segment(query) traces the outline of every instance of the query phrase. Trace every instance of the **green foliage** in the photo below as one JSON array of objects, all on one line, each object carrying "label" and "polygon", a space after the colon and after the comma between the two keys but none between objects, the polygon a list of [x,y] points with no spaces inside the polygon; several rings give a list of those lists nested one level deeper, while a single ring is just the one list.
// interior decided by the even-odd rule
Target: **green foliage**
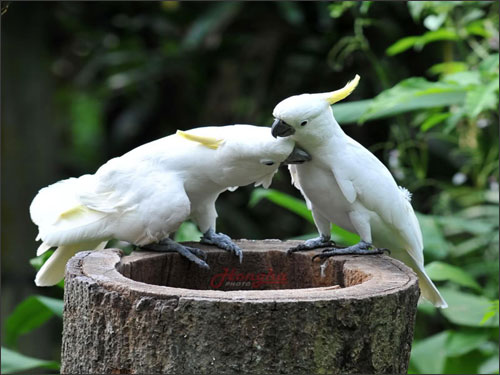
[{"label": "green foliage", "polygon": [[62,314],[63,304],[62,300],[41,296],[30,296],[16,307],[16,308],[9,316],[6,321],[5,332],[5,342],[8,347],[15,347],[17,344],[17,340],[19,336],[30,332],[37,328],[55,315],[62,318]]},{"label": "green foliage", "polygon": [[438,374],[442,372],[446,358],[446,349],[445,345],[448,338],[448,332],[445,331],[438,334],[434,335],[414,344],[412,348],[412,352],[410,360],[412,367],[416,367],[413,371],[417,371],[428,374]]},{"label": "green foliage", "polygon": [[[281,192],[271,189],[256,188],[252,192],[249,205],[253,207],[260,201],[265,198],[272,202],[293,212],[311,223],[314,222],[311,213],[304,202],[296,198]],[[336,242],[348,246],[359,242],[359,236],[343,229],[332,223],[331,235],[332,233],[332,239]],[[300,238],[304,239],[316,237],[317,233],[311,233],[300,237]]]},{"label": "green foliage", "polygon": [[304,201],[272,189],[257,188],[252,191],[252,194],[249,202],[249,206],[252,207],[256,206],[258,202],[265,198],[278,205],[287,209],[303,218],[311,223],[314,223],[313,218],[311,212],[307,207]]},{"label": "green foliage", "polygon": [[[6,317],[3,329],[4,336],[4,342],[6,347],[2,346],[2,353],[1,374],[17,373],[37,368],[42,368],[54,370],[58,370],[61,364],[56,361],[44,360],[24,355],[16,351],[19,337],[33,332],[42,325],[55,316],[62,320],[63,312],[63,300],[39,295],[32,295],[17,305],[13,311]],[[37,272],[54,251],[50,250],[40,256],[31,259],[30,262]],[[64,288],[64,280],[56,285],[60,288]]]},{"label": "green foliage", "polygon": [[4,330],[4,340],[6,347],[2,346],[1,351],[2,360],[1,367],[2,374],[18,373],[36,368],[43,368],[47,369],[58,370],[60,366],[59,362],[55,361],[44,360],[24,355],[14,350],[17,346],[18,338],[35,330],[54,316],[62,319],[63,307],[63,300],[42,296],[35,295],[29,297],[19,304],[7,318],[5,322]]},{"label": "green foliage", "polygon": [[487,310],[480,323],[481,325],[485,323],[491,319],[499,316],[499,300],[498,300],[491,302],[489,309]]},{"label": "green foliage", "polygon": [[98,150],[103,138],[102,114],[102,103],[97,96],[82,92],[75,93],[70,105],[72,127],[71,128],[73,145],[72,145],[74,153],[85,163],[90,166],[98,160],[100,155],[95,151]]},{"label": "green foliage", "polygon": [[178,242],[189,241],[199,241],[202,235],[202,233],[200,232],[195,224],[189,221],[187,221],[183,223],[182,224],[176,232],[174,238],[174,240]]},{"label": "green foliage", "polygon": [[491,319],[482,324],[481,323],[485,315],[490,308],[491,301],[490,301],[485,297],[463,292],[454,289],[442,287],[440,290],[443,296],[449,305],[449,309],[443,309],[442,314],[451,322],[461,326],[467,326],[478,327],[482,326],[497,327],[499,326],[498,320]]},{"label": "green foliage", "polygon": [[13,350],[7,348],[1,347],[1,355],[2,359],[1,364],[1,370],[2,374],[10,374],[19,373],[37,368],[43,368],[53,370],[59,370],[60,366],[59,362],[53,361],[49,361],[31,357],[23,355]]},{"label": "green foliage", "polygon": [[446,82],[430,82],[423,78],[409,78],[394,86],[394,87],[379,94],[372,102],[365,113],[360,116],[359,121],[364,122],[371,119],[376,119],[412,111],[443,106],[457,105],[462,104],[465,98],[466,91],[458,84],[454,85]]},{"label": "green foliage", "polygon": [[420,36],[412,36],[403,38],[399,40],[388,48],[386,52],[389,56],[393,56],[397,54],[401,53],[410,48],[413,47],[418,50],[420,50],[427,44],[432,42],[439,41],[448,40],[455,41],[459,39],[459,37],[456,32],[452,29],[440,29],[436,30],[427,32]]},{"label": "green foliage", "polygon": [[439,281],[443,281],[448,280],[453,282],[461,286],[469,287],[477,291],[481,292],[481,286],[467,273],[460,268],[455,266],[438,261],[433,262],[428,264],[425,268],[426,272],[432,280]]}]

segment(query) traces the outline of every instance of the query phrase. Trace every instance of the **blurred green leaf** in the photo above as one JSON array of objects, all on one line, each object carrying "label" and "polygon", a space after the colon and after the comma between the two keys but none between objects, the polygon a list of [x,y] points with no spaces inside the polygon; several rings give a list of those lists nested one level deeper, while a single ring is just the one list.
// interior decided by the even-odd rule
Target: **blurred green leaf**
[{"label": "blurred green leaf", "polygon": [[[461,355],[452,357],[453,356],[447,357],[446,364],[442,374],[479,374],[478,370],[481,364],[483,363],[486,356],[482,355],[479,349]],[[488,343],[486,341],[483,345]]]},{"label": "blurred green leaf", "polygon": [[423,1],[408,1],[410,2],[406,2],[412,17],[415,21],[418,21],[425,7],[425,2]]},{"label": "blurred green leaf", "polygon": [[449,331],[444,331],[417,342],[413,346],[410,359],[412,366],[418,369],[422,374],[442,374],[445,364],[447,351],[446,348],[446,343],[449,337]]},{"label": "blurred green leaf", "polygon": [[19,373],[25,371],[31,370],[37,368],[44,368],[54,370],[59,370],[60,366],[59,362],[39,359],[23,355],[15,351],[2,347],[1,350],[1,374],[8,374]]},{"label": "blurred green leaf", "polygon": [[362,114],[366,112],[373,100],[360,100],[362,101],[357,101],[334,104],[332,107],[332,110],[336,120],[341,125],[358,122]]},{"label": "blurred green leaf", "polygon": [[468,69],[468,65],[464,62],[452,61],[453,62],[449,62],[439,63],[434,65],[430,68],[428,69],[428,73],[436,75],[441,74],[450,74],[459,72],[464,71]]},{"label": "blurred green leaf", "polygon": [[416,213],[422,232],[424,244],[424,253],[431,255],[435,258],[443,258],[449,253],[450,243],[446,239],[440,226],[437,219],[431,215],[425,215],[418,213]]},{"label": "blurred green leaf", "polygon": [[468,274],[461,269],[455,266],[439,261],[435,261],[425,266],[425,269],[429,277],[433,280],[437,281],[441,281],[448,280],[456,283],[462,286],[469,287],[477,291],[481,292],[481,286]]},{"label": "blurred green leaf", "polygon": [[[478,205],[466,208],[457,213],[459,217],[463,217],[467,219],[475,219],[483,217],[492,218],[493,220],[492,225],[498,227],[499,217],[499,211],[497,206],[491,205]],[[469,220],[468,223],[472,222]]]},{"label": "blurred green leaf", "polygon": [[284,19],[292,25],[297,26],[304,22],[304,16],[300,8],[297,3],[293,2],[277,2],[276,4],[281,12]]},{"label": "blurred green leaf", "polygon": [[[497,226],[494,221],[490,220],[480,219],[476,218],[474,221],[468,220],[457,215],[455,216],[433,216],[443,228],[446,235],[454,235],[464,233],[470,233],[476,235],[483,235],[488,234],[495,230],[496,230]],[[498,210],[497,213],[498,216]]]},{"label": "blurred green leaf", "polygon": [[[462,23],[466,23],[469,25],[477,20],[478,20],[484,17],[485,13],[482,9],[474,8],[472,8],[464,15],[462,19],[461,18]],[[479,20],[482,21],[484,20]]]},{"label": "blurred green leaf", "polygon": [[451,322],[463,326],[467,326],[478,327],[482,326],[489,327],[499,327],[499,321],[489,320],[481,326],[481,322],[485,314],[490,307],[491,301],[484,297],[462,292],[448,288],[440,288],[440,291],[449,306],[448,308],[441,311],[444,316]]},{"label": "blurred green leaf", "polygon": [[103,140],[103,123],[102,119],[103,115],[102,101],[96,95],[85,92],[74,93],[71,103],[71,127],[74,152],[82,164],[91,164],[99,159],[99,153],[96,151],[99,150]]},{"label": "blurred green leaf", "polygon": [[453,105],[460,105],[465,101],[466,89],[458,85],[449,83],[427,81],[423,78],[414,77],[402,81],[393,87],[380,93],[372,102],[367,111],[361,115],[360,121],[364,121],[382,117],[411,111],[419,109],[439,107]]},{"label": "blurred green leaf", "polygon": [[462,71],[457,73],[448,74],[443,77],[441,81],[447,83],[456,84],[460,86],[465,87],[473,85],[479,85],[481,82],[481,77],[479,71]]},{"label": "blurred green leaf", "polygon": [[479,374],[498,374],[499,372],[499,356],[497,355],[492,357],[491,357],[482,363],[479,368]]},{"label": "blurred green leaf", "polygon": [[354,245],[360,241],[360,237],[356,234],[350,232],[342,228],[341,228],[334,224],[332,224],[331,232],[333,241],[337,242],[338,244],[342,244],[346,246]]},{"label": "blurred green leaf", "polygon": [[441,123],[449,117],[452,115],[449,113],[436,113],[431,115],[423,122],[421,126],[421,130],[424,132]]},{"label": "blurred green leaf", "polygon": [[386,52],[389,56],[393,56],[397,54],[401,53],[412,47],[414,47],[418,49],[422,49],[426,44],[437,41],[453,41],[458,40],[458,36],[455,30],[451,29],[439,29],[427,32],[420,36],[411,36],[403,38],[397,41],[389,47],[387,48]]},{"label": "blurred green leaf", "polygon": [[[253,190],[251,196],[249,204],[250,207],[254,207],[258,202],[265,198],[276,204],[293,212],[313,224],[314,222],[312,215],[305,202],[289,195],[272,189],[257,188]],[[344,229],[332,223],[331,231],[332,235],[332,239],[340,244],[351,245],[359,242],[359,236]]]},{"label": "blurred green leaf", "polygon": [[461,257],[480,249],[488,245],[492,240],[492,239],[487,236],[477,236],[460,242],[459,244],[455,245],[452,255],[455,257]]},{"label": "blurred green leaf", "polygon": [[193,241],[199,241],[202,235],[202,233],[200,232],[195,224],[189,221],[183,222],[176,232],[174,237],[174,241],[178,242]]},{"label": "blurred green leaf", "polygon": [[498,96],[499,84],[498,80],[497,80],[485,85],[479,85],[475,88],[467,93],[465,104],[465,110],[469,118],[475,118],[482,112],[489,109],[493,110],[497,109],[498,105]]},{"label": "blurred green leaf", "polygon": [[465,329],[461,331],[449,331],[449,335],[448,340],[446,344],[447,355],[454,357],[466,354],[467,353],[478,348],[482,344],[488,340],[489,334],[490,333],[483,329],[471,329],[467,330]]},{"label": "blurred green leaf", "polygon": [[498,75],[499,63],[499,54],[497,53],[495,54],[490,55],[482,61],[479,65],[479,67],[480,71],[493,73],[497,73]]},{"label": "blurred green leaf", "polygon": [[53,316],[55,315],[62,318],[63,306],[63,301],[58,299],[42,296],[35,295],[29,297],[19,304],[11,314],[7,317],[5,325],[5,342],[7,346],[14,347],[16,344],[19,336],[30,332],[37,328]]},{"label": "blurred green leaf", "polygon": [[455,41],[459,39],[459,37],[455,29],[442,29],[434,30],[427,32],[421,36],[417,47],[421,48],[427,44],[432,42],[439,41]]},{"label": "blurred green leaf", "polygon": [[469,23],[465,28],[466,32],[471,35],[474,35],[479,36],[485,38],[489,38],[492,34],[486,29],[484,24],[484,20],[476,20],[476,21]]},{"label": "blurred green leaf", "polygon": [[419,37],[417,36],[410,36],[401,39],[396,42],[389,47],[387,48],[386,52],[389,56],[393,56],[397,54],[401,53],[414,46],[419,41]]},{"label": "blurred green leaf", "polygon": [[233,2],[226,2],[214,3],[213,6],[207,7],[207,12],[202,16],[195,19],[183,41],[183,47],[189,50],[193,50],[200,47],[200,46],[208,35],[222,28],[236,15],[238,11],[244,4],[240,2]]},{"label": "blurred green leaf", "polygon": [[267,199],[276,204],[291,211],[310,222],[310,223],[314,223],[312,215],[310,211],[307,207],[304,201],[300,200],[296,198],[276,190],[270,189],[257,188],[253,190],[250,198],[249,205],[251,207],[255,207],[257,203],[263,199]]},{"label": "blurred green leaf", "polygon": [[491,302],[490,308],[486,312],[483,317],[480,323],[482,325],[486,323],[489,320],[496,316],[498,317],[499,313],[499,300],[498,300]]},{"label": "blurred green leaf", "polygon": [[335,18],[340,18],[346,10],[356,5],[356,1],[342,1],[340,2],[336,2],[329,4],[328,8],[330,13],[330,17]]}]

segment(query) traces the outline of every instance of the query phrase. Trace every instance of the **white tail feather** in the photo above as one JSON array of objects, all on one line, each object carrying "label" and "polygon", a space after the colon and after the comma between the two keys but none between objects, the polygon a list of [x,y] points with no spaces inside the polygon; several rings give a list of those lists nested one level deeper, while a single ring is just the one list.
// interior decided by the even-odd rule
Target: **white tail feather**
[{"label": "white tail feather", "polygon": [[51,248],[52,247],[48,245],[44,242],[42,242],[38,248],[36,254],[38,256],[39,256],[43,254]]},{"label": "white tail feather", "polygon": [[447,308],[448,305],[441,295],[436,287],[425,272],[415,267],[414,270],[417,274],[419,278],[419,288],[420,286],[422,296],[427,300],[437,307],[443,308]]},{"label": "white tail feather", "polygon": [[423,256],[422,256],[422,261],[416,261],[412,254],[419,253],[411,250],[407,250],[405,251],[396,251],[391,255],[395,258],[401,261],[413,269],[413,271],[417,274],[419,281],[419,285],[421,292],[421,296],[425,299],[432,303],[434,306],[442,308],[447,308],[448,306],[446,302],[443,298],[434,284],[430,279],[426,273],[423,264]]},{"label": "white tail feather", "polygon": [[93,250],[102,249],[106,245],[107,241],[102,242],[91,242],[69,245],[59,246],[49,259],[45,263],[38,272],[35,279],[35,284],[38,286],[51,286],[56,284],[64,278],[66,264],[70,258],[74,256],[78,252],[84,250]]},{"label": "white tail feather", "polygon": [[419,279],[419,285],[421,292],[422,297],[431,302],[434,306],[442,308],[447,308],[448,306],[446,302],[443,298],[434,284],[425,272],[422,258],[422,263],[418,262],[413,258],[412,253],[416,253],[413,251],[408,251],[406,252],[402,252],[397,254],[396,258],[402,260],[405,264],[409,266],[414,270],[417,275]]}]

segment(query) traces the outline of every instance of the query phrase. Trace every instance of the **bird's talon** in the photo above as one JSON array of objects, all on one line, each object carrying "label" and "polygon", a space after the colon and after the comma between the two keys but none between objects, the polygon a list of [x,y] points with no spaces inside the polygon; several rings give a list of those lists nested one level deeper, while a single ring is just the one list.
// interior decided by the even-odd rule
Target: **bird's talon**
[{"label": "bird's talon", "polygon": [[221,233],[216,233],[213,229],[209,229],[208,231],[204,233],[202,238],[200,239],[200,243],[212,245],[217,247],[223,250],[225,250],[239,257],[241,263],[242,261],[243,253],[240,247],[233,243],[230,237],[225,234]]}]

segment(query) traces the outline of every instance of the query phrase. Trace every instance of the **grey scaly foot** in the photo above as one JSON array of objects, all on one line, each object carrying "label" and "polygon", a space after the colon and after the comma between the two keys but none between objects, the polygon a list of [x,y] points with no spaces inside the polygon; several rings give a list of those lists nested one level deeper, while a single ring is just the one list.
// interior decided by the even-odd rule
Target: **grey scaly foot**
[{"label": "grey scaly foot", "polygon": [[232,242],[231,238],[225,234],[221,233],[215,233],[214,229],[210,229],[205,232],[200,240],[200,243],[214,245],[224,250],[231,252],[239,257],[240,263],[242,262],[243,254],[241,248]]},{"label": "grey scaly foot", "polygon": [[[141,249],[153,251],[164,252],[176,252],[180,254],[196,264],[202,268],[207,269],[211,268],[204,260],[206,260],[207,256],[203,250],[195,248],[182,245],[170,239],[165,239],[155,244],[150,244],[143,246],[138,247]],[[203,260],[199,258],[201,258],[205,259]]]},{"label": "grey scaly foot", "polygon": [[386,252],[391,252],[387,249],[383,248],[374,248],[369,242],[361,241],[354,245],[345,248],[341,248],[325,249],[319,254],[314,255],[312,259],[313,260],[316,258],[325,259],[332,256],[339,255],[370,255],[383,254]]},{"label": "grey scaly foot", "polygon": [[303,243],[291,248],[287,250],[287,254],[289,255],[295,252],[300,251],[306,251],[315,249],[319,248],[336,246],[336,243],[330,239],[330,236],[322,235],[319,237],[307,240]]}]

